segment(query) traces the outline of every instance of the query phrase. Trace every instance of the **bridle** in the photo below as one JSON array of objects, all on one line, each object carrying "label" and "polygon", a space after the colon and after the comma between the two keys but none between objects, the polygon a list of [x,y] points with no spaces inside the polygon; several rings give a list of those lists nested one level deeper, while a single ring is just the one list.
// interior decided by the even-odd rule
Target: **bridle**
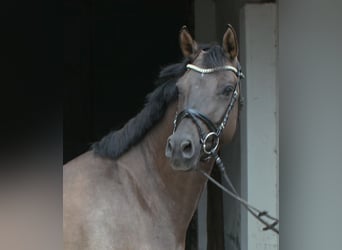
[{"label": "bridle", "polygon": [[[221,119],[220,125],[216,126],[207,116],[196,110],[191,108],[185,109],[175,115],[173,132],[174,134],[180,122],[185,118],[189,118],[193,121],[197,128],[200,138],[200,142],[205,157],[200,159],[203,161],[211,158],[214,152],[217,153],[219,142],[220,136],[226,125],[228,121],[230,112],[233,108],[235,103],[238,98],[239,94],[237,88],[238,85],[240,85],[240,80],[244,78],[244,77],[239,64],[238,69],[232,66],[227,65],[219,67],[213,68],[202,68],[192,64],[187,64],[186,66],[188,70],[193,70],[199,73],[203,74],[207,74],[219,71],[229,71],[233,72],[237,76],[238,80],[234,87],[233,94],[227,107]],[[205,124],[209,131],[207,134],[204,133],[199,123],[199,121]]]},{"label": "bridle", "polygon": [[[207,116],[196,110],[191,108],[185,109],[176,114],[173,124],[174,124],[173,132],[174,134],[180,122],[186,118],[190,118],[196,126],[200,137],[200,143],[202,146],[202,150],[205,156],[201,158],[201,162],[213,157],[215,161],[220,170],[222,175],[228,184],[231,190],[229,190],[204,171],[200,169],[196,169],[199,171],[223,191],[237,200],[258,220],[265,226],[262,230],[271,230],[278,234],[279,234],[279,230],[275,228],[279,223],[278,219],[269,215],[267,211],[262,211],[251,205],[239,196],[235,188],[229,178],[225,170],[225,167],[221,159],[218,154],[219,139],[228,121],[230,112],[233,108],[235,103],[239,96],[237,88],[238,85],[240,90],[240,80],[246,78],[242,72],[239,63],[237,68],[228,65],[212,68],[202,68],[192,64],[187,64],[186,67],[188,70],[192,70],[202,74],[208,74],[219,71],[231,71],[237,76],[238,80],[234,87],[233,93],[228,105],[221,119],[220,125],[216,126]],[[199,124],[199,121],[205,124],[209,131],[206,135]],[[266,221],[270,219],[270,222]]]}]

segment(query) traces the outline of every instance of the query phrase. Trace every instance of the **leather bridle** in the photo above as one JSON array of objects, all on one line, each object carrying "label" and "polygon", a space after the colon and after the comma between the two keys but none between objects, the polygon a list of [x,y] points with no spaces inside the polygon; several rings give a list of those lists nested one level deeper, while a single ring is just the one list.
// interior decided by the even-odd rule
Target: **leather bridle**
[{"label": "leather bridle", "polygon": [[[276,227],[279,223],[279,219],[269,215],[267,211],[262,211],[251,205],[239,196],[235,188],[229,178],[225,170],[225,167],[217,152],[218,150],[219,140],[223,130],[228,122],[229,116],[239,95],[237,87],[238,85],[240,90],[240,80],[245,78],[242,72],[239,64],[237,68],[227,65],[214,68],[202,68],[192,64],[187,64],[187,69],[195,71],[202,74],[202,75],[224,70],[231,71],[237,76],[238,80],[234,87],[233,93],[229,103],[221,119],[220,125],[216,126],[207,116],[196,110],[191,108],[185,109],[175,115],[173,132],[174,134],[180,122],[186,118],[190,118],[196,126],[200,137],[200,143],[205,157],[201,157],[201,161],[204,161],[210,158],[214,158],[216,165],[220,170],[222,175],[228,184],[231,190],[229,190],[204,171],[200,169],[196,169],[199,171],[223,191],[237,200],[258,220],[265,226],[262,230],[271,230],[279,235],[279,231]],[[209,132],[205,134],[200,126],[200,122],[205,124]]]},{"label": "leather bridle", "polygon": [[[200,143],[202,146],[202,150],[204,154],[204,157],[201,157],[201,160],[206,160],[213,156],[214,153],[217,153],[220,138],[221,134],[225,127],[228,121],[230,112],[233,108],[236,101],[239,95],[237,87],[240,83],[240,79],[244,78],[244,76],[239,65],[238,69],[232,66],[227,65],[219,67],[213,68],[202,68],[192,64],[187,64],[187,69],[195,71],[202,74],[207,74],[219,71],[232,71],[237,76],[238,80],[234,87],[233,93],[229,103],[221,119],[219,126],[216,126],[216,124],[210,120],[207,116],[196,110],[191,108],[185,109],[175,115],[173,132],[174,134],[179,124],[182,120],[186,118],[190,118],[196,126],[199,134],[200,139]],[[199,121],[205,124],[209,132],[206,135],[203,131],[200,125]]]}]

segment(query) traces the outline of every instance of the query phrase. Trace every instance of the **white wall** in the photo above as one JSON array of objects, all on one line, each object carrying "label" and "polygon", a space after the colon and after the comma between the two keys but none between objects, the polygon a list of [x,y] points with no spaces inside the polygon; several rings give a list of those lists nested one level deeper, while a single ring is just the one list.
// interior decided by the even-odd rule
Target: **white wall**
[{"label": "white wall", "polygon": [[324,249],[335,250],[341,249],[342,235],[342,193],[342,46],[342,1],[327,0],[323,1],[305,0],[279,0],[279,54],[278,73],[279,79],[280,141],[280,249],[289,250],[320,250]]},{"label": "white wall", "polygon": [[[273,216],[278,217],[278,106],[276,72],[277,37],[276,16],[276,6],[273,2],[266,4],[246,4],[241,12],[241,27],[240,31],[241,43],[241,60],[242,66],[246,74],[246,79],[243,83],[242,87],[246,102],[245,108],[241,111],[241,192],[243,197],[247,199],[249,203],[261,210],[266,210]],[[270,249],[274,250],[278,249],[278,235],[272,231],[262,231],[264,226],[242,207],[241,236],[241,250]]]}]

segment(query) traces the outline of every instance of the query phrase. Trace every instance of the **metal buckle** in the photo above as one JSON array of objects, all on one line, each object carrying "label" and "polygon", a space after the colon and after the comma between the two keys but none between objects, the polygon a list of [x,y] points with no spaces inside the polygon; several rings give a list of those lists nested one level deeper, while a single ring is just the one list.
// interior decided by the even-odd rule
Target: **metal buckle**
[{"label": "metal buckle", "polygon": [[[209,155],[216,151],[218,147],[219,143],[219,137],[216,132],[209,132],[204,138],[202,142],[203,144],[203,151],[204,153]],[[210,137],[214,137],[213,144],[209,150],[207,148],[207,142]]]}]

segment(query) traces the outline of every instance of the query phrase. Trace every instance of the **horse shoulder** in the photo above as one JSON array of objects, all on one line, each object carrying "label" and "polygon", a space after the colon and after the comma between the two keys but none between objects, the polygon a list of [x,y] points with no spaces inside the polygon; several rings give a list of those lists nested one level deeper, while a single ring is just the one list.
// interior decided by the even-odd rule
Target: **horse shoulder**
[{"label": "horse shoulder", "polygon": [[115,219],[113,214],[117,214],[118,204],[123,205],[124,200],[123,195],[115,181],[111,181],[116,174],[111,171],[115,169],[115,161],[105,159],[94,155],[93,152],[89,151],[72,160],[63,166],[63,215],[64,237],[64,247],[71,250],[78,249],[111,249],[115,244],[113,235],[118,226],[114,223]]}]

